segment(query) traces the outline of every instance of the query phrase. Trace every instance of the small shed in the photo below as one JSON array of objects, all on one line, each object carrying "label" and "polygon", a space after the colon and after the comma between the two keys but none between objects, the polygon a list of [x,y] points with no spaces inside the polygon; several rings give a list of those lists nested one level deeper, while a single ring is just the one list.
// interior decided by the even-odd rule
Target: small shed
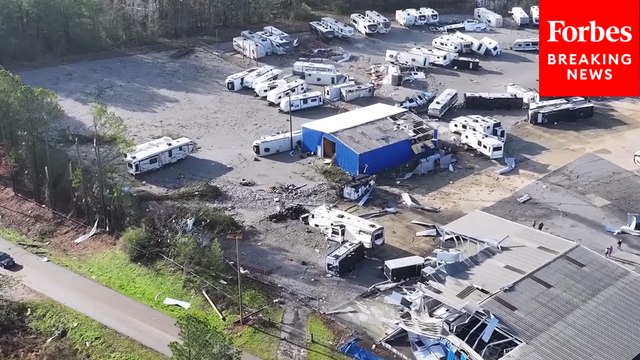
[{"label": "small shed", "polygon": [[334,164],[353,176],[363,174],[375,174],[399,166],[412,160],[418,156],[428,156],[435,152],[437,144],[437,130],[427,125],[422,119],[402,108],[380,103],[311,122],[302,125],[302,137],[303,149],[325,159],[331,159]]}]

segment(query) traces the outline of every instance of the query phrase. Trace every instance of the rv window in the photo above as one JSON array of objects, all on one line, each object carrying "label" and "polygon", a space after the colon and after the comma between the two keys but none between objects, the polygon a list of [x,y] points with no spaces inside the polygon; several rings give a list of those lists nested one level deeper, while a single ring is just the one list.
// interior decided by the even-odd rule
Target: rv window
[{"label": "rv window", "polygon": [[183,151],[183,147],[181,146],[179,147],[178,148],[179,151]]},{"label": "rv window", "polygon": [[309,103],[308,102],[308,99],[303,99],[302,103],[305,104]]},{"label": "rv window", "polygon": [[135,164],[135,168],[134,172],[138,173],[140,171],[139,164],[137,163]]},{"label": "rv window", "polygon": [[317,80],[315,81],[320,82],[321,80],[321,78],[317,78]]},{"label": "rv window", "polygon": [[487,146],[485,145],[481,146],[485,149],[487,149]]},{"label": "rv window", "polygon": [[311,101],[309,102],[317,102],[317,98],[313,98],[309,100]]},{"label": "rv window", "polygon": [[128,168],[132,169],[133,167],[132,163],[129,162],[127,165],[128,165]]},{"label": "rv window", "polygon": [[264,151],[266,153],[270,152],[270,148],[265,148]]},{"label": "rv window", "polygon": [[479,140],[477,145],[479,146],[482,146],[481,140],[480,142]]},{"label": "rv window", "polygon": [[173,155],[173,150],[169,150],[168,153],[168,157],[172,157]]},{"label": "rv window", "polygon": [[494,146],[493,151],[501,151],[502,149],[502,147],[500,146],[496,147],[495,148]]},{"label": "rv window", "polygon": [[153,157],[155,158],[151,158],[149,161],[150,164],[156,164],[158,162],[157,158]]}]

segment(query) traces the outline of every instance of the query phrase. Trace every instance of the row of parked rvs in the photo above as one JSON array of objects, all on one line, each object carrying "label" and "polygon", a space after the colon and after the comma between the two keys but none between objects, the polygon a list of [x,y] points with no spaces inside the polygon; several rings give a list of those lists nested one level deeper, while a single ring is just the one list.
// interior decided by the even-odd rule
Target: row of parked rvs
[{"label": "row of parked rvs", "polygon": [[365,36],[370,35],[377,33],[386,34],[391,30],[391,22],[385,17],[376,11],[370,10],[366,10],[364,14],[358,13],[354,13],[350,15],[350,20],[351,24],[354,28]]},{"label": "row of parked rvs", "polygon": [[[539,25],[539,6],[531,6],[529,14],[521,7],[513,7],[510,13],[515,24],[521,27],[530,25]],[[474,9],[474,18],[492,27],[497,28],[504,26],[504,20],[501,15],[483,7]]]},{"label": "row of parked rvs", "polygon": [[417,9],[413,8],[398,10],[396,10],[395,15],[396,21],[401,25],[407,27],[413,26],[434,25],[439,22],[439,15],[437,11],[431,8],[424,7]]},{"label": "row of parked rvs", "polygon": [[317,21],[313,21],[309,23],[310,29],[313,35],[319,40],[326,42],[331,42],[335,38],[351,38],[354,34],[354,28],[331,17],[324,17]]},{"label": "row of parked rvs", "polygon": [[262,31],[254,32],[248,30],[242,31],[239,37],[235,37],[232,41],[234,49],[243,55],[251,59],[258,59],[268,55],[277,54],[281,55],[286,53],[293,47],[297,47],[299,42],[298,39],[293,39],[286,33],[272,26],[265,26]]},{"label": "row of parked rvs", "polygon": [[493,159],[498,159],[503,157],[506,138],[506,131],[503,127],[500,121],[493,118],[477,115],[459,116],[450,121],[449,128],[452,133],[460,135],[453,139],[468,149],[473,149],[479,153]]}]

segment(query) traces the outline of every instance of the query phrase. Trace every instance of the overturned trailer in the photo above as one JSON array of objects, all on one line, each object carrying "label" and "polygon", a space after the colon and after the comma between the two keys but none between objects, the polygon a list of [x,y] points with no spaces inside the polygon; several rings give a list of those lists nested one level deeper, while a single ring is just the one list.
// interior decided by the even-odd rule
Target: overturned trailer
[{"label": "overturned trailer", "polygon": [[365,249],[363,243],[353,243],[347,242],[338,247],[328,254],[325,261],[327,273],[338,277],[343,275],[352,271],[358,263],[364,259],[365,253]]},{"label": "overturned trailer", "polygon": [[480,67],[480,61],[479,59],[464,57],[459,57],[451,60],[451,65],[454,69],[465,70],[479,71]]},{"label": "overturned trailer", "polygon": [[522,95],[515,93],[468,93],[464,93],[464,104],[465,108],[494,110],[495,109],[522,109],[524,104]]},{"label": "overturned trailer", "polygon": [[570,122],[593,117],[594,113],[594,106],[585,99],[581,97],[571,97],[569,98],[549,100],[531,104],[528,113],[528,121],[532,124],[542,124],[562,122],[563,121]]},{"label": "overturned trailer", "polygon": [[300,217],[301,221],[305,224],[318,229],[324,235],[326,240],[341,243],[349,242],[363,245],[367,249],[377,248],[384,244],[384,227],[374,222],[340,210],[324,205],[311,210],[313,211]]}]

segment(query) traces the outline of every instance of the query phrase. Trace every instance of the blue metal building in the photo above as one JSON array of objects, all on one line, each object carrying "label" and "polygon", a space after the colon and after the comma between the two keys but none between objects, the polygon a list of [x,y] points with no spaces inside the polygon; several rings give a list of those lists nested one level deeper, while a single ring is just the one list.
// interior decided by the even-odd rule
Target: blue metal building
[{"label": "blue metal building", "polygon": [[311,122],[302,125],[302,139],[303,149],[323,158],[333,159],[335,164],[346,172],[352,175],[373,174],[399,166],[410,161],[418,156],[427,156],[435,152],[435,147],[437,143],[437,130],[426,126],[420,118],[410,113],[406,109],[384,104],[376,104],[337,115]]}]

